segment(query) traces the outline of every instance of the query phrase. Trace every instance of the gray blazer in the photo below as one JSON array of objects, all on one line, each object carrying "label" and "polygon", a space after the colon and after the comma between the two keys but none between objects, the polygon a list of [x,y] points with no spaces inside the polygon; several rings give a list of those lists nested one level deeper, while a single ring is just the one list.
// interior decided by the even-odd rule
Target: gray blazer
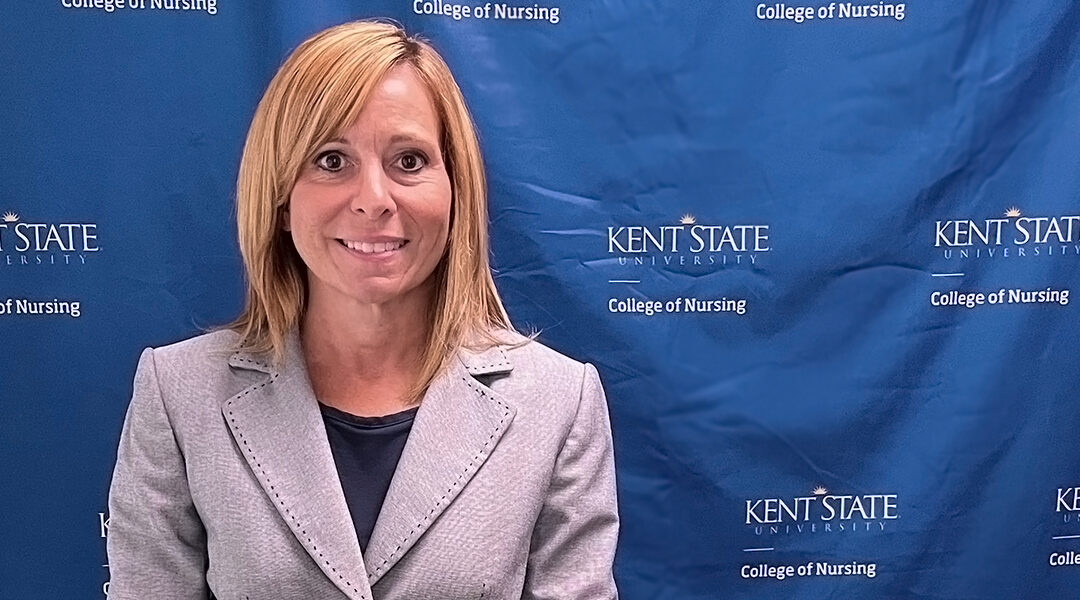
[{"label": "gray blazer", "polygon": [[234,332],[220,331],[142,353],[120,443],[109,497],[110,523],[107,544],[111,578],[109,600],[177,600],[215,597],[220,600],[405,599],[616,599],[612,570],[618,527],[611,433],[605,401],[596,370],[533,342],[461,355],[433,382],[423,400],[367,548],[361,553],[295,332],[289,337],[283,369],[275,368],[265,357],[231,351],[237,339]]}]

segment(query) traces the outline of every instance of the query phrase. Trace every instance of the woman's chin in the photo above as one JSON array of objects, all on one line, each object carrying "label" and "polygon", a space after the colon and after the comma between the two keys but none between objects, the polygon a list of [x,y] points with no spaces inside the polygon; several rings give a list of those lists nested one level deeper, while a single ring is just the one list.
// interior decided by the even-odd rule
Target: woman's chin
[{"label": "woman's chin", "polygon": [[363,286],[355,286],[345,291],[345,295],[351,303],[358,305],[380,305],[400,303],[417,296],[417,285],[410,286],[396,281],[386,281],[372,282]]}]

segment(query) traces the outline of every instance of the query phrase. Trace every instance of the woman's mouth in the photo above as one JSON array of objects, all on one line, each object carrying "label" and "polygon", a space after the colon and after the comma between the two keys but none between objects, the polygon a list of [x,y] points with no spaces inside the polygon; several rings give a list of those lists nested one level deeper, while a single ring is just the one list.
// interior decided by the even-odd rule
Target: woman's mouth
[{"label": "woman's mouth", "polygon": [[409,240],[400,239],[380,241],[366,241],[356,240],[336,239],[339,243],[349,249],[362,254],[375,255],[390,253],[399,250],[407,244]]}]

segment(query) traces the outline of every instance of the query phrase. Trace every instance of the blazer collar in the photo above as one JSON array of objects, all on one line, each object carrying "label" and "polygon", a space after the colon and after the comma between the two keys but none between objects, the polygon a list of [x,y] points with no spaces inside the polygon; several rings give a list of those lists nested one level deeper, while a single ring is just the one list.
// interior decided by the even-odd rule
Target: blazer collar
[{"label": "blazer collar", "polygon": [[224,402],[221,408],[237,445],[266,494],[303,547],[331,581],[351,600],[371,599],[370,588],[401,560],[463,489],[497,445],[517,412],[506,399],[474,378],[508,373],[513,367],[503,348],[497,346],[481,351],[462,350],[432,382],[424,396],[365,553],[361,553],[326,436],[324,424],[306,370],[298,333],[294,329],[287,338],[284,362],[276,366],[264,355],[236,352],[228,359],[231,367],[265,373],[267,377]]},{"label": "blazer collar", "polygon": [[[245,351],[234,352],[229,358],[228,363],[235,368],[259,371],[268,374],[273,375],[297,368],[305,370],[297,329],[293,329],[286,337],[286,362],[279,367],[274,365],[272,357],[265,353],[253,353]],[[467,372],[474,376],[481,376],[508,373],[513,370],[513,365],[503,347],[498,345],[482,349],[462,349],[452,362],[460,362]]]}]

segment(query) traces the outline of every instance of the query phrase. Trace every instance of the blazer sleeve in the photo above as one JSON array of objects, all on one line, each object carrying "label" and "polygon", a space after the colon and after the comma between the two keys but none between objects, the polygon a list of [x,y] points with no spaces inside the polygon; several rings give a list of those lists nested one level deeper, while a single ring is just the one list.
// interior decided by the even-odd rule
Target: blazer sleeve
[{"label": "blazer sleeve", "polygon": [[619,527],[612,437],[605,398],[596,369],[586,363],[577,412],[568,435],[559,453],[548,492],[533,532],[522,600],[614,600],[617,596],[613,573],[613,564]]},{"label": "blazer sleeve", "polygon": [[185,461],[178,444],[160,392],[153,350],[148,348],[141,355],[135,378],[133,397],[128,409],[120,440],[109,497],[109,522],[107,548],[110,573],[109,600],[144,600],[150,598],[168,598],[172,600],[207,599],[210,595],[206,582],[207,559],[205,530],[193,504],[186,476]]}]

